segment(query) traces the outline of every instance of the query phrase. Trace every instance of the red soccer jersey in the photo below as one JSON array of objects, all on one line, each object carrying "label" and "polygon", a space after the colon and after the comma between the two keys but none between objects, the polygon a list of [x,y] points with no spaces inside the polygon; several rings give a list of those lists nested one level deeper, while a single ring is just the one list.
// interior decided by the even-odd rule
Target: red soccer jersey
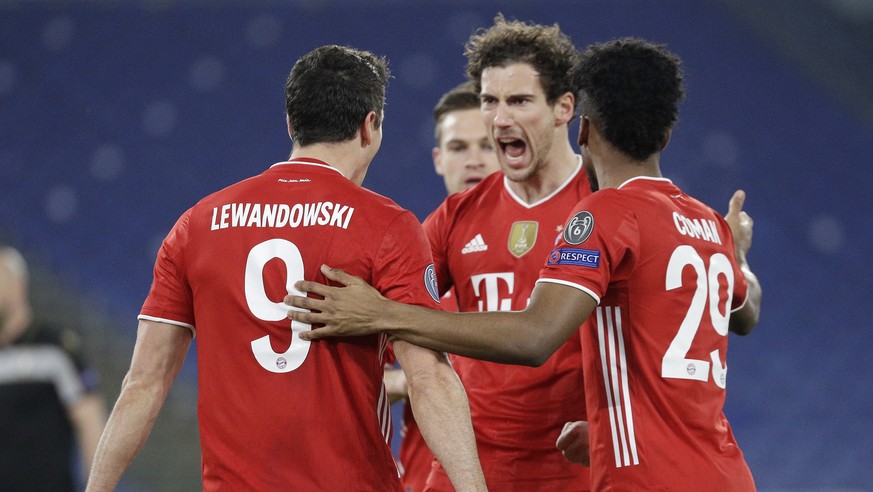
[{"label": "red soccer jersey", "polygon": [[592,487],[596,490],[683,490],[742,491],[754,490],[754,482],[724,414],[727,339],[729,312],[743,305],[748,287],[735,259],[732,236],[728,225],[718,213],[685,194],[667,179],[635,178],[616,189],[605,189],[581,201],[571,214],[561,241],[549,256],[539,281],[560,283],[581,289],[600,303],[581,331],[591,447]]},{"label": "red soccer jersey", "polygon": [[286,319],[288,307],[281,302],[298,278],[326,282],[318,267],[325,263],[364,278],[388,298],[438,309],[429,245],[414,215],[381,196],[358,186],[319,160],[301,159],[272,166],[269,170],[204,198],[179,219],[159,251],[151,290],[139,317],[197,329],[199,392],[198,409],[204,490],[402,490],[390,448],[390,412],[382,381],[385,335],[311,342],[302,341],[295,335],[311,326]]},{"label": "red soccer jersey", "polygon": [[[590,193],[590,186],[580,162],[573,175],[554,193],[534,204],[526,204],[511,191],[501,173],[492,174],[475,187],[448,197],[423,224],[431,244],[441,293],[454,286],[460,311],[522,310],[527,305],[544,259],[554,246],[567,214],[580,199]],[[561,491],[589,490],[588,468],[568,462],[554,446],[565,422],[585,419],[580,343],[577,335],[561,347],[543,366],[536,368],[499,364],[452,356],[451,360],[466,389],[482,467],[489,487],[501,491]],[[451,490],[444,471],[438,466],[429,483],[435,490]]]}]

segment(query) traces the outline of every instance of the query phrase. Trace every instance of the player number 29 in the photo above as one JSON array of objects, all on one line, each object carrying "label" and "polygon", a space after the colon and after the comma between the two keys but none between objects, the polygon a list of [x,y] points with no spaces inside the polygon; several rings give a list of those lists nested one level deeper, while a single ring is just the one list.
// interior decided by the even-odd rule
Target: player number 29
[{"label": "player number 29", "polygon": [[[303,278],[304,270],[303,260],[299,250],[295,244],[283,239],[272,239],[254,246],[247,257],[245,275],[245,297],[251,313],[260,320],[272,322],[286,320],[289,306],[281,302],[273,302],[266,294],[263,272],[265,265],[270,261],[277,258],[285,264],[287,273],[285,289],[289,294],[304,295],[293,287],[294,283]],[[272,348],[269,335],[251,341],[251,349],[259,365],[270,372],[279,373],[287,373],[299,368],[308,355],[311,342],[299,339],[298,334],[311,329],[309,324],[291,320],[292,337],[290,347],[283,353],[276,353]]]},{"label": "player number 29", "polygon": [[[685,268],[690,266],[696,274],[696,286],[687,312],[676,334],[662,360],[661,376],[665,378],[687,379],[703,381],[708,381],[710,372],[716,385],[724,390],[726,383],[726,366],[722,365],[718,349],[710,351],[710,361],[686,358],[689,350],[701,324],[704,314],[708,309],[713,329],[721,336],[727,336],[729,327],[729,316],[734,283],[733,269],[729,260],[725,255],[718,253],[711,256],[708,267],[695,249],[688,245],[681,245],[674,250],[667,268],[666,279],[666,291],[682,287],[682,275]],[[727,285],[727,298],[724,306],[719,305],[719,277],[724,277]]]}]

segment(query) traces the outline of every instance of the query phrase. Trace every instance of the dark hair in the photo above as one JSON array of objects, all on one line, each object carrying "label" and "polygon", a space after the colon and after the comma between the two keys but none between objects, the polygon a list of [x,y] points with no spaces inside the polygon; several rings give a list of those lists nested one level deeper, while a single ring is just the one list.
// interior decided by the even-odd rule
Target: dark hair
[{"label": "dark hair", "polygon": [[506,20],[502,14],[498,14],[492,27],[478,30],[468,41],[465,46],[465,54],[468,58],[467,73],[474,83],[476,92],[481,92],[481,75],[486,68],[506,66],[515,63],[529,63],[538,73],[548,103],[553,105],[562,94],[575,91],[572,75],[572,69],[579,61],[579,52],[566,34],[562,33],[558,25],[547,26]]},{"label": "dark hair", "polygon": [[624,153],[637,160],[643,160],[663,148],[670,130],[678,120],[678,104],[684,96],[680,57],[668,51],[664,45],[656,45],[640,39],[623,38],[605,43],[592,45],[584,52],[575,72],[583,116],[594,122],[607,141]]},{"label": "dark hair", "polygon": [[300,58],[293,67],[285,85],[286,110],[290,121],[291,137],[296,145],[305,146],[316,143],[341,142],[352,139],[366,115],[373,110],[376,114],[376,124],[380,126],[385,102],[385,89],[390,73],[386,59],[368,52],[342,46],[330,45],[318,48]]},{"label": "dark hair", "polygon": [[435,137],[438,145],[441,137],[441,130],[440,125],[446,114],[459,110],[478,109],[480,105],[480,99],[473,83],[468,80],[455,87],[446,93],[440,98],[433,111],[433,115],[435,127]]}]

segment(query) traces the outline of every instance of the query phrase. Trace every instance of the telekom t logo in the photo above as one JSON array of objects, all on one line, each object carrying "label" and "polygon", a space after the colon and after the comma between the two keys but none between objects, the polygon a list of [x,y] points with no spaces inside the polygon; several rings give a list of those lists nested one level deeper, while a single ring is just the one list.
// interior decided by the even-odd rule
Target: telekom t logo
[{"label": "telekom t logo", "polygon": [[[470,277],[474,293],[478,299],[478,308],[480,312],[485,311],[512,311],[511,300],[514,289],[514,272],[500,272],[475,275]],[[500,299],[499,294],[501,284],[506,285],[505,290],[508,297]],[[484,290],[481,288],[484,284]]]}]

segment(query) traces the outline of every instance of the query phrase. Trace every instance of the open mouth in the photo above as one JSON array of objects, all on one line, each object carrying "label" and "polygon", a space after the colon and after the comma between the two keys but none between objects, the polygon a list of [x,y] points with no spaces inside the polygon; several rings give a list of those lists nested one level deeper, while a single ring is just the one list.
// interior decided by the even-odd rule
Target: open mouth
[{"label": "open mouth", "polygon": [[512,164],[516,164],[521,163],[527,149],[527,144],[523,140],[517,139],[502,139],[498,141],[501,150],[506,159],[507,163]]}]

